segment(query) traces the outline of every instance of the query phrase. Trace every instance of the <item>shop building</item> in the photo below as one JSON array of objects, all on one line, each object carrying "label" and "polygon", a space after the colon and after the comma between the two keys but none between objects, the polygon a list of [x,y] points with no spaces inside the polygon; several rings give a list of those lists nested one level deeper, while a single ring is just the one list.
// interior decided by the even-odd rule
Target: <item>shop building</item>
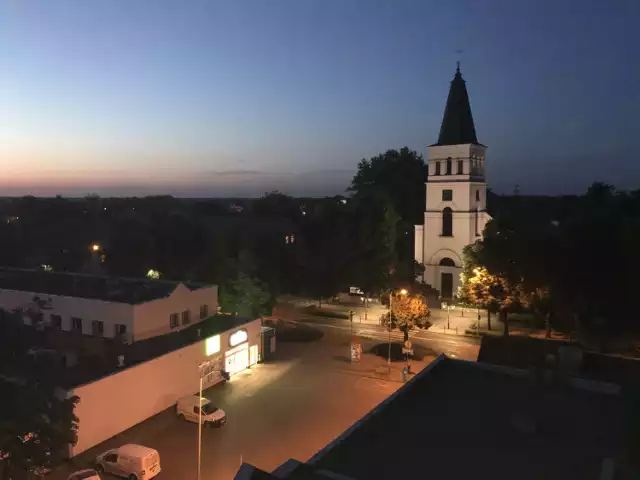
[{"label": "shop building", "polygon": [[[252,320],[226,315],[217,315],[180,332],[155,337],[128,345],[121,345],[119,350],[113,351],[99,363],[96,359],[90,361],[81,359],[73,366],[60,371],[60,382],[69,396],[79,396],[79,401],[74,411],[79,420],[78,440],[76,445],[70,448],[70,458],[163,411],[174,406],[178,399],[198,392],[201,375],[204,390],[224,380],[223,371],[229,372],[231,382],[243,381],[237,374],[253,366],[262,360],[261,348],[262,336],[260,319]],[[126,405],[121,402],[125,397]]]}]

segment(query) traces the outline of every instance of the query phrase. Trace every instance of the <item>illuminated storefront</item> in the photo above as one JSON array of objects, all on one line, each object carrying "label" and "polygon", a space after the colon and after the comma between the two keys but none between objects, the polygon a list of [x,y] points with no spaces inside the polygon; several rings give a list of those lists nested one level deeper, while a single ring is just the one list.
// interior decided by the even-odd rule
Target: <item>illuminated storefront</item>
[{"label": "illuminated storefront", "polygon": [[257,361],[251,362],[250,351],[253,351],[255,346],[250,347],[248,333],[246,329],[239,329],[230,334],[228,344],[229,348],[225,353],[225,370],[231,375],[244,370]]}]

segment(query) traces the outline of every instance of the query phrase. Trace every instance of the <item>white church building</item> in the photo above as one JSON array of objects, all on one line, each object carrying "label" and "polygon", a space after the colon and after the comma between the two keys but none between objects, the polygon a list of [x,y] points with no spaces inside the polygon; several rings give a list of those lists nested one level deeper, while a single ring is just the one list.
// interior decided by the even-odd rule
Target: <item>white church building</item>
[{"label": "white church building", "polygon": [[426,267],[422,281],[439,291],[442,299],[451,299],[459,286],[462,263],[463,248],[479,239],[486,224],[491,218],[486,211],[485,155],[487,147],[478,142],[466,86],[458,66],[449,93],[437,143],[429,146],[427,155],[428,175],[426,185],[426,208],[423,225],[415,225],[415,259]]}]

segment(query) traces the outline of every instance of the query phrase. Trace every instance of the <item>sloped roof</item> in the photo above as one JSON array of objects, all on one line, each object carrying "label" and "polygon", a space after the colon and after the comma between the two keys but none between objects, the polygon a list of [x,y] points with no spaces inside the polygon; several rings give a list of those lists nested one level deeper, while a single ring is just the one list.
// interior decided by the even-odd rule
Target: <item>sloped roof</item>
[{"label": "sloped roof", "polygon": [[438,141],[434,146],[472,144],[479,144],[477,137],[468,94],[465,81],[463,79],[458,65],[453,81],[451,83],[440,131]]},{"label": "sloped roof", "polygon": [[124,278],[64,272],[49,272],[42,270],[30,270],[6,268],[0,268],[0,289],[32,292],[37,294],[66,296],[131,304],[139,304],[169,296],[181,284],[192,291],[212,285],[193,282],[179,282],[159,280]]}]

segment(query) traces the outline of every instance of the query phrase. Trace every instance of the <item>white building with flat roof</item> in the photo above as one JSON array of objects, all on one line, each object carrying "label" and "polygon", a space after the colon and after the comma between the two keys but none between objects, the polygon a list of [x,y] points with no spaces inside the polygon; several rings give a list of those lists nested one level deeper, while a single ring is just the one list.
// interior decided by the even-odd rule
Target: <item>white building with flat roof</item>
[{"label": "white building with flat roof", "polygon": [[82,274],[10,269],[0,269],[0,309],[7,312],[22,311],[25,322],[35,326],[40,324],[65,331],[98,337],[111,338],[121,337],[129,343],[181,330],[217,313],[218,305],[218,289],[216,285],[158,280],[117,278]]}]

